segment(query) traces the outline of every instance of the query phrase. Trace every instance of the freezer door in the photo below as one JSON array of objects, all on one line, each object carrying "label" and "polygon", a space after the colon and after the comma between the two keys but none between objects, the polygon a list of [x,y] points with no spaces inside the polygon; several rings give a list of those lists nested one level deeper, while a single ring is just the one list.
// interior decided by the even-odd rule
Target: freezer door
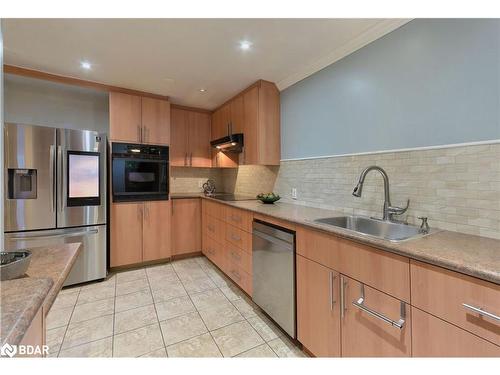
[{"label": "freezer door", "polygon": [[86,131],[63,129],[58,129],[57,164],[57,206],[58,210],[57,223],[57,228],[74,227],[84,225],[106,224],[106,137],[93,131]]},{"label": "freezer door", "polygon": [[96,226],[28,232],[8,233],[5,234],[5,249],[9,251],[42,246],[55,246],[67,243],[81,243],[82,247],[78,256],[63,286],[76,284],[105,278],[107,273],[106,261],[107,257],[106,250],[106,225]]},{"label": "freezer door", "polygon": [[55,200],[54,184],[56,132],[55,128],[7,123],[4,129],[4,160],[4,219],[6,232],[29,230],[56,228]]}]

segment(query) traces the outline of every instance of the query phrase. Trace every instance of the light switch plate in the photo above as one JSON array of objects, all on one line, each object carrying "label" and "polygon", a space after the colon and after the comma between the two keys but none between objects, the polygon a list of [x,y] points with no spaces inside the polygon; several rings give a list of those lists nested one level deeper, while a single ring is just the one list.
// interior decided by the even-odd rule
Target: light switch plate
[{"label": "light switch plate", "polygon": [[292,199],[297,199],[297,190],[296,188],[292,188],[291,191],[291,195]]}]

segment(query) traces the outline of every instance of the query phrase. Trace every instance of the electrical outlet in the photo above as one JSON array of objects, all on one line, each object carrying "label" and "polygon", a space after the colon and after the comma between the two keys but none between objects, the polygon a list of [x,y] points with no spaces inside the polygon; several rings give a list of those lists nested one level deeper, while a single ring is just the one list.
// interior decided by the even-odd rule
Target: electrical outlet
[{"label": "electrical outlet", "polygon": [[292,188],[291,191],[291,195],[292,199],[297,199],[297,190],[296,188]]}]

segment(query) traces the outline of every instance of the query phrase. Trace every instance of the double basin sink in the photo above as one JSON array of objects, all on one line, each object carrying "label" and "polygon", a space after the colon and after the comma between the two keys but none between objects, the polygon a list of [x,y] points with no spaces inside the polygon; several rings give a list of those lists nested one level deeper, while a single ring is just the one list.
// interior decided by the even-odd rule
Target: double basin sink
[{"label": "double basin sink", "polygon": [[419,238],[430,234],[434,232],[433,230],[424,233],[419,227],[412,225],[387,221],[361,216],[340,216],[338,217],[333,217],[317,219],[314,222],[328,225],[349,230],[360,234],[394,242],[399,242]]}]

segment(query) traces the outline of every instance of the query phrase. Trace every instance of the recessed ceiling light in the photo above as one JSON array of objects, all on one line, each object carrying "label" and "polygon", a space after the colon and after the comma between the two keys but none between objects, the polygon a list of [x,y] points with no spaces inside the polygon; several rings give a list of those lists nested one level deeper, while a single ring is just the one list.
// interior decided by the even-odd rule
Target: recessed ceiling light
[{"label": "recessed ceiling light", "polygon": [[253,44],[249,41],[247,40],[243,40],[239,42],[240,49],[245,51],[250,49],[252,45]]},{"label": "recessed ceiling light", "polygon": [[202,88],[200,88],[199,91],[203,93],[206,92],[206,89]]},{"label": "recessed ceiling light", "polygon": [[86,70],[90,70],[92,68],[92,64],[90,62],[86,61],[81,61],[80,64],[81,68]]}]

